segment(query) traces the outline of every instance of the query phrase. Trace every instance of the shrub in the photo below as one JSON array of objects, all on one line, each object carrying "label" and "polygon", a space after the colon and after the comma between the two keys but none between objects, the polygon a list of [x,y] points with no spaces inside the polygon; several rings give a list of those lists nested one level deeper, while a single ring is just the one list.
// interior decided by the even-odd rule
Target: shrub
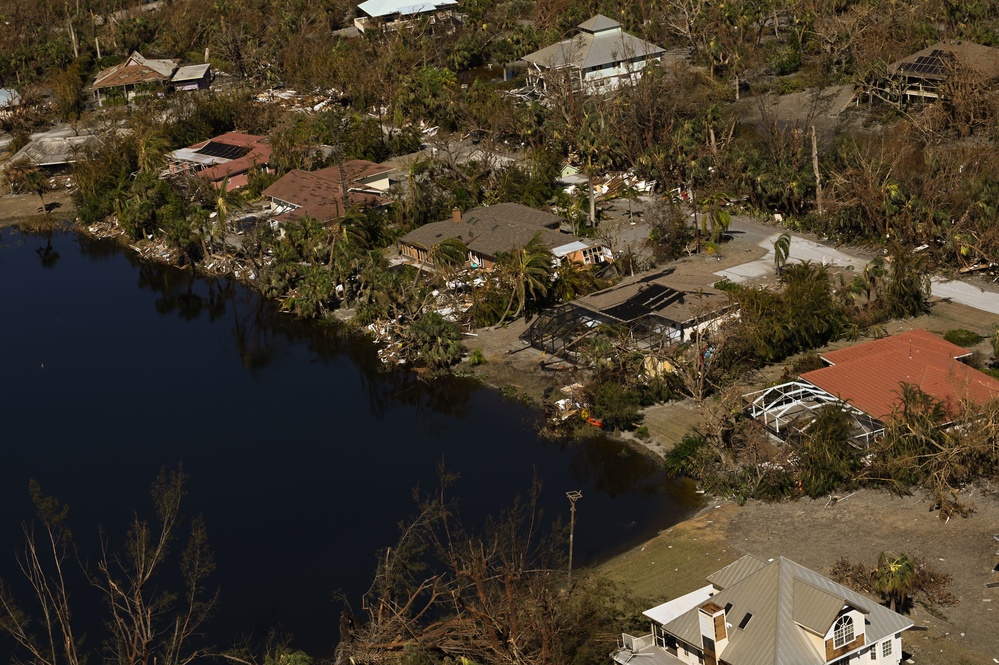
[{"label": "shrub", "polygon": [[600,385],[596,392],[593,406],[595,414],[607,427],[615,429],[632,429],[641,417],[639,411],[641,399],[640,393],[634,389],[627,388],[615,382],[607,382]]},{"label": "shrub", "polygon": [[644,425],[642,425],[635,430],[635,436],[639,439],[643,441],[648,441],[651,437],[648,427]]},{"label": "shrub", "polygon": [[946,332],[944,336],[945,340],[953,344],[966,348],[974,345],[981,341],[983,337],[971,331],[964,329],[954,329]]},{"label": "shrub", "polygon": [[476,366],[486,364],[486,359],[483,353],[481,348],[474,349],[469,358],[468,363],[471,366]]}]

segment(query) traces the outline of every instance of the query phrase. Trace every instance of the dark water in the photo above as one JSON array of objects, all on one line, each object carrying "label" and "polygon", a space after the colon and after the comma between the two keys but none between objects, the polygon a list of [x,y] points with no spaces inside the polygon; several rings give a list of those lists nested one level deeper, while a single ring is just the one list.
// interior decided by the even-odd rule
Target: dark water
[{"label": "dark water", "polygon": [[576,560],[593,562],[683,518],[697,506],[690,486],[667,478],[652,462],[605,440],[564,448],[539,440],[533,431],[537,413],[466,381],[423,383],[376,373],[374,352],[367,342],[297,323],[235,284],[194,279],[188,273],[140,262],[112,246],[58,233],[51,238],[6,230],[0,236],[0,394],[2,457],[0,464],[0,577],[18,584],[15,554],[21,541],[20,525],[33,516],[27,488],[30,477],[71,506],[71,523],[86,556],[95,546],[99,524],[116,540],[135,509],[150,515],[149,485],[160,468],[182,464],[189,477],[187,511],[204,514],[219,566],[214,581],[222,587],[221,608],[210,628],[221,645],[239,635],[278,626],[294,634],[297,646],[318,655],[330,653],[337,636],[335,591],[342,590],[355,601],[367,587],[377,549],[394,543],[398,522],[414,514],[413,487],[432,487],[440,461],[461,476],[453,491],[472,523],[509,504],[514,494],[528,491],[535,469],[545,484],[542,499],[547,518],[568,514],[567,490],[582,489],[577,515]]}]

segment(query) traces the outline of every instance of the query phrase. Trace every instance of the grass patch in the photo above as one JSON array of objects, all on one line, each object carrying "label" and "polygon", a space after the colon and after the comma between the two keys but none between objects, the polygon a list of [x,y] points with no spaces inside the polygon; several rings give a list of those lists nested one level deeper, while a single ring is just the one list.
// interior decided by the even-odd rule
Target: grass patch
[{"label": "grass patch", "polygon": [[646,598],[657,604],[679,596],[704,586],[706,577],[738,558],[742,555],[726,545],[720,522],[729,518],[737,509],[731,505],[726,505],[722,509],[710,512],[692,520],[678,524],[649,541],[602,564],[597,569],[628,592]]}]

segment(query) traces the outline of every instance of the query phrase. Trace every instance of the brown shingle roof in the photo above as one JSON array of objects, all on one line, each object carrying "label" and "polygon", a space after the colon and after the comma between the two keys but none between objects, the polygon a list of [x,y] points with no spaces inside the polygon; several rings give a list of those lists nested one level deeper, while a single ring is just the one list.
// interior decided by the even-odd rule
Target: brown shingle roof
[{"label": "brown shingle roof", "polygon": [[551,249],[564,245],[576,240],[574,236],[556,231],[562,219],[556,215],[515,203],[502,203],[474,209],[464,213],[460,222],[449,220],[425,225],[403,236],[399,241],[405,244],[429,248],[448,238],[458,238],[471,250],[484,256],[495,257],[498,252],[508,251],[527,245],[535,234],[539,234],[541,241]]},{"label": "brown shingle roof", "polygon": [[96,76],[92,86],[95,90],[111,87],[117,87],[142,83],[151,83],[167,81],[179,65],[179,61],[167,59],[148,59],[137,52],[133,52],[125,62],[103,70]]},{"label": "brown shingle roof", "polygon": [[923,330],[914,330],[824,354],[823,358],[834,365],[802,374],[801,378],[882,421],[888,420],[901,401],[901,387],[903,383],[911,384],[942,402],[951,417],[959,415],[963,401],[982,403],[999,396],[999,381],[954,359],[968,354],[967,350],[945,341]]},{"label": "brown shingle roof", "polygon": [[952,58],[962,65],[974,71],[985,81],[999,78],[999,49],[989,47],[966,41],[947,40],[937,43],[889,65],[888,71],[894,74],[898,74],[931,80],[943,80],[947,74],[948,59]]},{"label": "brown shingle roof", "polygon": [[339,165],[311,172],[292,170],[264,191],[264,196],[298,206],[298,209],[279,215],[276,219],[289,219],[309,216],[323,222],[339,218],[344,215],[343,204],[342,179],[346,178],[348,189],[348,204],[352,206],[367,207],[385,205],[390,201],[381,196],[365,191],[350,190],[350,186],[360,179],[388,170],[377,164],[363,160],[355,160],[344,163],[344,169],[342,174]]}]

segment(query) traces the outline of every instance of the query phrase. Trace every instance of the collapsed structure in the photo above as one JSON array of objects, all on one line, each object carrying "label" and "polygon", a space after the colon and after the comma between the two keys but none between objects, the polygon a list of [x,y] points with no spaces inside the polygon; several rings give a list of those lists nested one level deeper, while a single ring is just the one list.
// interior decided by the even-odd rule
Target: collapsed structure
[{"label": "collapsed structure", "polygon": [[167,155],[168,163],[167,174],[193,173],[211,182],[217,187],[225,185],[227,190],[238,189],[248,184],[248,172],[254,168],[268,171],[271,154],[271,146],[263,136],[245,134],[238,132],[227,133],[171,152]]},{"label": "collapsed structure", "polygon": [[192,90],[208,88],[211,83],[211,69],[208,63],[190,65],[181,67],[179,61],[174,59],[160,59],[146,58],[136,50],[124,62],[105,69],[98,73],[93,82],[91,87],[99,104],[110,94],[119,94],[127,101],[133,100],[136,95],[144,91],[163,92],[178,90]]}]

